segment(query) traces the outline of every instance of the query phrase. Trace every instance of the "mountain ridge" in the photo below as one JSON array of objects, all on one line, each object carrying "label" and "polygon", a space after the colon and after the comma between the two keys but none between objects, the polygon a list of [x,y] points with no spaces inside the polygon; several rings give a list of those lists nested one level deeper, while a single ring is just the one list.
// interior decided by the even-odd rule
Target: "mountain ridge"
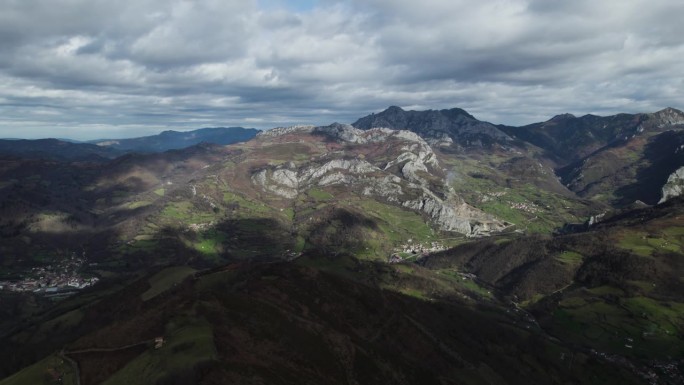
[{"label": "mountain ridge", "polygon": [[120,139],[105,139],[90,141],[88,142],[103,147],[112,148],[125,151],[146,152],[161,152],[174,149],[179,149],[198,144],[202,142],[208,142],[220,145],[225,145],[248,140],[257,135],[260,131],[252,128],[234,127],[209,127],[186,131],[167,130],[155,135],[141,137]]},{"label": "mountain ridge", "polygon": [[122,154],[122,153],[116,150],[97,146],[93,144],[83,143],[75,143],[52,138],[46,139],[4,139],[0,140],[0,154],[25,157],[44,158],[68,161],[70,160],[103,161],[114,158]]},{"label": "mountain ridge", "polygon": [[511,138],[491,123],[483,122],[476,119],[464,110],[459,108],[439,110],[413,111],[406,111],[396,106],[392,106],[381,112],[363,117],[351,124],[356,128],[365,129],[382,127],[394,129],[406,129],[420,134],[432,144],[443,145],[454,143],[464,146],[488,146],[495,142],[508,142]]}]

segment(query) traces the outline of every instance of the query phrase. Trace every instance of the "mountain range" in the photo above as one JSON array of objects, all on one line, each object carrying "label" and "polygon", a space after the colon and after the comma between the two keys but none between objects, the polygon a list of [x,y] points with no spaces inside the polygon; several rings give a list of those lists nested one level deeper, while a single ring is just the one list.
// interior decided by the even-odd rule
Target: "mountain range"
[{"label": "mountain range", "polygon": [[126,152],[161,152],[174,149],[179,149],[205,142],[222,145],[226,145],[238,142],[246,141],[256,136],[259,130],[240,127],[217,127],[213,128],[203,128],[195,130],[182,132],[170,130],[164,131],[157,135],[136,138],[124,139],[108,139],[92,141],[90,142],[104,148],[108,148]]},{"label": "mountain range", "polygon": [[193,146],[204,142],[225,145],[248,140],[256,136],[259,130],[239,127],[217,127],[215,128],[203,128],[195,130],[182,132],[169,130],[156,135],[142,137],[122,139],[102,139],[85,142],[63,139],[41,139],[37,140],[15,139],[0,139],[0,155],[4,155],[67,161],[106,161],[130,153],[144,153],[161,152]]},{"label": "mountain range", "polygon": [[[684,263],[684,197],[684,112],[670,108],[654,113],[575,117],[567,114],[528,126],[512,127],[480,121],[462,109],[410,111],[394,106],[346,125],[281,127],[261,132],[242,128],[208,129],[125,140],[70,143],[54,140],[0,142],[0,298],[4,303],[0,325],[1,354],[0,385],[30,383],[129,383],[162,384],[191,383],[425,383],[506,384],[529,383],[588,384],[675,384],[684,380]],[[75,289],[59,286],[58,280],[98,283]]]}]

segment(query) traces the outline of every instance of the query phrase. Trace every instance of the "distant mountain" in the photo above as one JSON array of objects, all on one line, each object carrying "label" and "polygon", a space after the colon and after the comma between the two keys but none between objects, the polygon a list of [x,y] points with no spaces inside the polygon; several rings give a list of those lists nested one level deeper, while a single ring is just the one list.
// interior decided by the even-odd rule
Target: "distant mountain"
[{"label": "distant mountain", "polygon": [[[460,154],[461,162],[471,163],[467,169],[479,168],[478,172],[469,172],[465,175],[494,182],[500,187],[502,180],[519,185],[528,183],[562,195],[575,194],[600,204],[624,207],[640,200],[648,204],[656,204],[663,196],[663,187],[673,173],[684,166],[684,132],[684,112],[670,107],[654,113],[620,114],[605,117],[590,115],[579,117],[569,114],[558,115],[547,121],[520,127],[495,125],[477,120],[463,109],[409,111],[393,106],[384,111],[361,118],[354,123],[354,127],[366,130],[377,127],[412,130],[437,148],[449,153],[449,148],[465,148],[468,152]],[[680,190],[676,187],[668,187],[669,195]],[[467,185],[475,187],[481,184],[468,181]],[[483,161],[494,167],[481,167]],[[560,180],[565,187],[560,186],[556,180]],[[538,168],[536,177],[532,172]],[[477,148],[485,148],[484,153]],[[671,177],[679,181],[677,175]]]},{"label": "distant mountain", "polygon": [[418,134],[431,144],[447,145],[453,143],[463,146],[487,146],[497,142],[506,142],[512,140],[509,136],[494,125],[490,123],[480,121],[462,109],[456,108],[446,110],[406,111],[396,106],[392,106],[377,114],[371,114],[356,121],[352,125],[357,128],[365,130],[373,128],[385,128],[410,130]]},{"label": "distant mountain", "polygon": [[64,160],[69,161],[78,160],[101,161],[113,158],[122,154],[119,150],[86,143],[75,143],[57,139],[41,139],[35,140],[13,139],[4,139],[0,141],[0,155],[7,155],[32,158],[38,158],[54,160]]},{"label": "distant mountain", "polygon": [[260,131],[252,128],[232,127],[217,127],[215,128],[204,128],[191,131],[180,132],[171,130],[165,131],[157,135],[136,138],[124,139],[106,139],[93,141],[89,142],[104,148],[109,148],[127,152],[161,152],[173,149],[178,149],[187,147],[204,142],[222,145],[226,145],[249,140],[256,136]]},{"label": "distant mountain", "polygon": [[256,136],[259,130],[236,127],[204,128],[187,132],[165,131],[157,135],[137,138],[109,140],[97,140],[89,142],[82,142],[66,139],[40,139],[36,140],[14,139],[0,139],[0,156],[5,155],[39,159],[66,161],[91,161],[102,162],[132,152],[146,153],[163,152],[168,150],[186,148],[203,142],[220,145],[225,145],[249,140]]},{"label": "distant mountain", "polygon": [[660,133],[649,132],[621,141],[616,142],[599,150],[592,154],[558,170],[558,174],[565,185],[580,196],[592,199],[604,200],[613,205],[622,206],[628,205],[638,200],[650,205],[655,205],[663,196],[662,189],[671,174],[684,165],[684,129],[670,126],[671,130]]},{"label": "distant mountain", "polygon": [[624,114],[607,117],[586,116],[581,118],[565,117],[540,124],[535,127],[529,126],[511,130],[512,135],[528,140],[545,149],[547,155],[562,165],[555,171],[566,186],[580,196],[618,206],[630,205],[637,200],[653,205],[662,198],[662,188],[671,174],[684,165],[684,113],[671,107],[655,113],[630,115]]},{"label": "distant mountain", "polygon": [[661,132],[672,126],[684,124],[684,113],[673,108],[667,108],[656,113],[620,114],[604,117],[593,115],[586,115],[578,118],[570,114],[558,115],[547,121],[520,127],[512,127],[500,126],[501,130],[512,136],[541,148],[546,151],[546,156],[563,165],[580,160],[607,146],[615,146],[643,133]]}]

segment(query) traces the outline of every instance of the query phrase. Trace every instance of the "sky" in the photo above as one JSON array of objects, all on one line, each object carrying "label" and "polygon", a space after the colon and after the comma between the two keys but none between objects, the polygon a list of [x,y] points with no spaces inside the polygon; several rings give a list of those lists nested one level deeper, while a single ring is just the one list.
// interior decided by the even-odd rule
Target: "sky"
[{"label": "sky", "polygon": [[349,123],[394,104],[412,110],[460,107],[482,120],[515,126],[546,120],[560,113],[608,115],[621,112],[653,112],[666,107],[684,108],[684,3],[680,0],[359,0],[0,0],[0,137],[21,138],[57,137],[79,139],[117,138],[150,135],[166,129],[182,130],[220,126],[244,126],[264,129],[297,124]]}]

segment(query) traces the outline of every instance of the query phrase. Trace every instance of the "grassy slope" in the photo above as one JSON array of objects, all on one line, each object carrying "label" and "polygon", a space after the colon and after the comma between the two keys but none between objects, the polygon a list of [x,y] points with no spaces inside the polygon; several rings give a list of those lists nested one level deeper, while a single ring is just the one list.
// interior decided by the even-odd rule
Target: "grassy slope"
[{"label": "grassy slope", "polygon": [[192,381],[192,372],[201,365],[210,363],[217,358],[211,326],[204,319],[188,317],[178,317],[166,326],[164,346],[159,349],[149,349],[132,360],[128,364],[105,381],[102,385],[155,384],[161,381],[178,381],[184,378]]},{"label": "grassy slope", "polygon": [[143,293],[140,297],[145,301],[151,299],[163,292],[167,290],[198,270],[185,266],[169,267],[149,278],[150,289]]},{"label": "grassy slope", "polygon": [[597,282],[588,290],[574,289],[564,293],[548,325],[554,334],[614,353],[635,357],[684,357],[684,298],[681,294],[684,271],[681,263],[684,246],[684,228],[680,219],[681,211],[673,212],[664,216],[628,226],[607,228],[610,245],[618,250],[632,254],[643,267],[634,267],[635,272],[603,283]]},{"label": "grassy slope", "polygon": [[[486,163],[479,159],[447,157],[444,161],[451,171],[451,184],[457,194],[463,197],[466,202],[505,221],[515,224],[515,228],[531,233],[548,233],[566,223],[577,223],[583,221],[590,211],[585,203],[565,193],[560,193],[563,189],[550,172],[540,167],[533,173],[513,177],[501,168],[506,166],[511,160],[509,153],[506,157],[489,157]],[[529,160],[537,166],[538,162]]]}]

